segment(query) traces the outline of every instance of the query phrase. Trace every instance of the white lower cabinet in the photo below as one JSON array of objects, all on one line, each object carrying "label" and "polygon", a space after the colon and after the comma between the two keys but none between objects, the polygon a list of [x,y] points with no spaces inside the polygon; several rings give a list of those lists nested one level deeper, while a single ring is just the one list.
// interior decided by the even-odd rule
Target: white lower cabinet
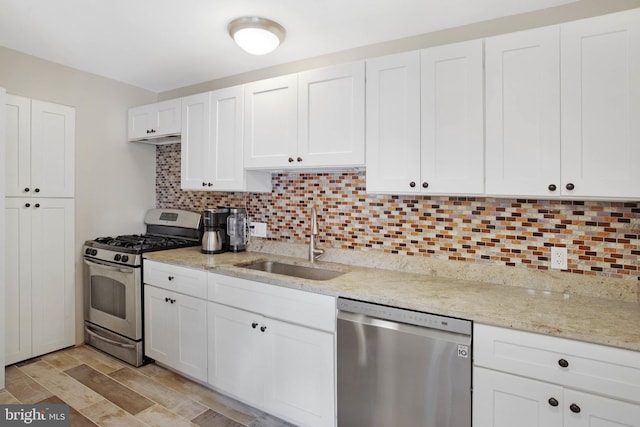
[{"label": "white lower cabinet", "polygon": [[[203,381],[207,380],[207,301],[196,296],[206,289],[206,275],[204,271],[168,265],[145,260],[144,313],[145,327],[145,355],[193,378]],[[187,295],[176,290],[196,295]]]},{"label": "white lower cabinet", "polygon": [[473,425],[477,427],[589,427],[640,426],[640,355],[636,352],[542,335],[476,324],[474,328],[474,356]]},{"label": "white lower cabinet", "polygon": [[207,377],[207,369],[206,322],[207,318],[206,301],[185,295],[172,292],[146,285],[145,290],[145,354],[152,358],[194,378],[205,381]]},{"label": "white lower cabinet", "polygon": [[6,293],[4,297],[6,326],[5,349],[5,364],[11,364],[73,345],[75,341],[75,324],[74,309],[75,303],[74,246],[74,199],[34,198],[6,198],[5,203],[6,229],[6,245],[14,250],[6,252]]},{"label": "white lower cabinet", "polygon": [[[209,382],[212,386],[250,404],[301,426],[335,426],[335,365],[334,360],[335,324],[328,330],[320,330],[327,324],[321,320],[316,323],[317,327],[308,326],[309,320],[319,313],[311,313],[304,319],[297,319],[304,314],[296,308],[310,303],[309,299],[319,299],[315,307],[323,307],[326,315],[335,318],[335,298],[236,278],[211,274],[209,282],[208,328]],[[246,292],[246,309],[242,307],[242,299],[237,297]]]}]

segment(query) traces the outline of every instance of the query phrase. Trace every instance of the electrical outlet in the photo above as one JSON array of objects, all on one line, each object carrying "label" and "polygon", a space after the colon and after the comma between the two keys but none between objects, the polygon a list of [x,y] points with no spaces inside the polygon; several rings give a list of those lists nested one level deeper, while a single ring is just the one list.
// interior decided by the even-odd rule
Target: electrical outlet
[{"label": "electrical outlet", "polygon": [[250,225],[250,235],[253,237],[259,237],[266,238],[267,236],[267,225],[266,223],[258,222],[251,222]]},{"label": "electrical outlet", "polygon": [[558,269],[565,270],[568,268],[567,263],[567,248],[561,247],[551,247],[551,269]]}]

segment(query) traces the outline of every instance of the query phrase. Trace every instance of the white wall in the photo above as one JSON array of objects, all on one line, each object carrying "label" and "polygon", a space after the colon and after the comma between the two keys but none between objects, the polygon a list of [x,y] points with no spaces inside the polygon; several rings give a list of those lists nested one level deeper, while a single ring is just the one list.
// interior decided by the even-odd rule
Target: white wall
[{"label": "white wall", "polygon": [[479,38],[580,19],[628,9],[640,7],[640,0],[617,0],[613,1],[595,0],[577,0],[577,1],[560,6],[522,14],[500,18],[387,42],[352,49],[258,70],[164,92],[157,95],[160,101],[241,84],[258,80],[346,62],[366,59],[395,53]]},{"label": "white wall", "polygon": [[[76,341],[82,343],[83,297],[82,291],[83,267],[81,249],[83,241],[100,236],[144,231],[143,217],[147,209],[155,207],[155,146],[126,142],[126,125],[127,109],[132,106],[155,102],[158,97],[155,93],[0,47],[0,85],[9,93],[76,107],[75,209],[76,285]],[[4,305],[0,304],[0,318],[4,320]],[[4,155],[0,160],[0,164],[4,164]]]},{"label": "white wall", "polygon": [[[4,388],[5,384],[5,371],[3,368],[5,364],[5,308],[4,304],[5,298],[5,209],[5,174],[0,172],[0,301],[3,301],[0,304],[0,389]],[[4,164],[5,154],[5,129],[4,125],[5,117],[5,89],[0,86],[0,164]],[[4,167],[1,169],[4,171]]]}]

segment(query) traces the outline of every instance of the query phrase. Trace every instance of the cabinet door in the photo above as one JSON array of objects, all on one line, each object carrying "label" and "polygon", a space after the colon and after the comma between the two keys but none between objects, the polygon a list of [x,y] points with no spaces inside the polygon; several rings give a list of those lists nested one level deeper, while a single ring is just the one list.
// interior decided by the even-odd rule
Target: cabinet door
[{"label": "cabinet door", "polygon": [[427,193],[450,194],[480,194],[484,192],[484,155],[483,84],[483,40],[474,40],[467,42],[425,49],[421,54],[421,139],[421,190]]},{"label": "cabinet door", "polygon": [[176,330],[175,336],[173,337],[177,345],[174,346],[176,352],[174,363],[171,365],[177,370],[192,377],[203,381],[207,381],[207,302],[200,299],[180,294],[174,294],[170,303],[171,308],[175,313],[176,322],[174,326]]},{"label": "cabinet door", "polygon": [[563,387],[482,368],[474,367],[473,372],[473,425],[485,427],[561,427],[563,423]]},{"label": "cabinet door", "polygon": [[564,396],[564,427],[640,427],[640,405],[629,403],[568,389],[565,389]]},{"label": "cabinet door", "polygon": [[181,130],[181,99],[179,98],[153,104],[153,123],[155,126],[155,135],[166,135],[179,134]]},{"label": "cabinet door", "polygon": [[266,410],[306,426],[335,426],[334,338],[332,334],[267,318],[265,321],[267,328],[264,334],[265,342],[264,356],[267,361],[265,384],[265,406]]},{"label": "cabinet door", "polygon": [[74,108],[41,101],[32,100],[31,109],[31,185],[33,194],[39,197],[74,197],[74,161],[75,139],[75,112]]},{"label": "cabinet door", "polygon": [[75,294],[74,203],[73,199],[35,199],[31,199],[32,242],[31,254],[32,338],[32,346],[33,356],[39,355],[73,345],[75,341]]},{"label": "cabinet door", "polygon": [[211,109],[211,92],[184,97],[182,103],[182,126],[181,149],[181,189],[186,190],[196,190],[211,189],[213,185],[210,167],[214,153],[210,151],[211,147],[210,143],[211,137],[210,131]]},{"label": "cabinet door", "polygon": [[288,167],[290,163],[295,164],[297,155],[297,75],[293,74],[255,82],[245,85],[244,146],[244,162],[246,168]]},{"label": "cabinet door", "polygon": [[5,203],[5,210],[6,230],[5,239],[6,247],[12,249],[6,251],[5,266],[6,270],[5,277],[5,319],[6,323],[5,346],[5,364],[12,364],[30,358],[32,354],[31,341],[32,320],[31,313],[31,208],[24,205],[27,203],[31,204],[29,199],[15,198],[6,198]]},{"label": "cabinet door", "polygon": [[485,42],[486,80],[486,192],[491,195],[511,195],[552,196],[560,194],[560,75],[559,26],[552,26],[488,38]]},{"label": "cabinet door", "polygon": [[263,317],[257,314],[214,303],[208,303],[208,379],[209,384],[256,406],[262,407],[264,399],[264,359],[266,355],[263,349],[263,337],[260,328],[265,326]]},{"label": "cabinet door", "polygon": [[298,163],[302,166],[363,166],[365,161],[364,154],[364,114],[365,85],[364,62],[359,62],[303,72],[298,75],[299,109],[298,113],[299,127],[298,156],[303,160]]},{"label": "cabinet door", "polygon": [[173,293],[152,286],[144,285],[144,292],[145,348],[145,355],[146,355],[158,361],[169,365],[174,362],[174,358],[176,342],[175,336],[176,326],[175,328],[176,320],[175,311],[168,300]]},{"label": "cabinet door", "polygon": [[144,106],[136,107],[128,109],[128,140],[144,139],[149,138],[151,130],[154,126],[155,119],[153,110],[150,106],[146,105]]},{"label": "cabinet door", "polygon": [[419,52],[408,52],[395,55],[367,60],[366,65],[367,84],[366,89],[366,188],[368,192],[415,193],[420,191],[420,59]]},{"label": "cabinet door", "polygon": [[211,137],[209,158],[211,163],[209,167],[213,183],[213,189],[223,189],[228,191],[243,190],[244,185],[243,140],[244,92],[242,85],[212,92],[211,97]]},{"label": "cabinet door", "polygon": [[27,98],[11,95],[6,95],[6,152],[6,197],[30,196],[31,190],[31,101]]},{"label": "cabinet door", "polygon": [[[621,198],[637,198],[640,194],[640,166],[640,83],[640,10],[635,10],[562,24],[562,190],[567,195]],[[573,184],[573,190],[567,190],[567,184]]]}]

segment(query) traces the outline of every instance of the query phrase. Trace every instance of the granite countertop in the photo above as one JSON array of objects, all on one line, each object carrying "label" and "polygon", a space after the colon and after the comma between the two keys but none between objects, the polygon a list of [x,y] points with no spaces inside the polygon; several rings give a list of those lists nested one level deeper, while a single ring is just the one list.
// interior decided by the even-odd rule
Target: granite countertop
[{"label": "granite countertop", "polygon": [[144,253],[144,257],[153,260],[298,289],[335,296],[339,296],[471,320],[475,322],[556,336],[640,351],[640,304],[601,298],[471,281],[426,276],[421,274],[318,261],[315,267],[343,271],[343,275],[327,281],[313,281],[247,269],[235,265],[260,260],[271,260],[308,266],[313,265],[304,259],[256,252],[228,253],[212,255],[200,254],[200,247]]}]

